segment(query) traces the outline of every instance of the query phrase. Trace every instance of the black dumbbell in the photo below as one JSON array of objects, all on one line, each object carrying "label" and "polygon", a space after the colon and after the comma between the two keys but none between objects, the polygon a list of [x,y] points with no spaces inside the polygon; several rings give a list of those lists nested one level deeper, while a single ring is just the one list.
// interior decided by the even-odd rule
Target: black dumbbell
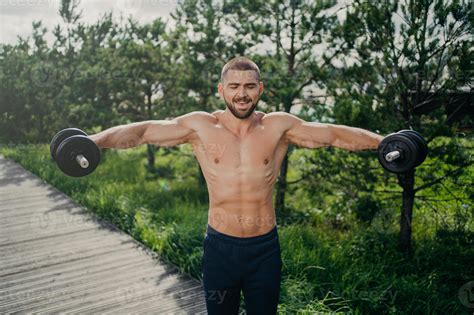
[{"label": "black dumbbell", "polygon": [[420,154],[418,154],[418,158],[415,166],[418,166],[422,164],[426,158],[427,157],[428,149],[427,143],[421,134],[416,131],[406,129],[408,130],[402,130],[398,132],[408,136],[413,140],[414,140],[418,147]]},{"label": "black dumbbell", "polygon": [[57,133],[53,138],[50,145],[50,150],[51,156],[56,162],[61,171],[70,176],[77,177],[85,176],[93,172],[99,164],[101,155],[98,147],[95,142],[88,138],[86,133],[79,129],[73,128],[68,128]]},{"label": "black dumbbell", "polygon": [[388,171],[394,173],[405,173],[419,165],[424,161],[427,155],[428,149],[425,141],[421,135],[415,131],[409,130],[403,130],[397,133],[393,133],[385,137],[380,144],[378,150],[378,159],[382,166]]}]

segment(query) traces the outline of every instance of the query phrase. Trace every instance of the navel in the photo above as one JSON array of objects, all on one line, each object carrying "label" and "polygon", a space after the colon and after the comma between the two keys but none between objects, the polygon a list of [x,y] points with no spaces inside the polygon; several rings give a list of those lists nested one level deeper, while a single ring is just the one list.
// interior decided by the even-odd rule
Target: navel
[{"label": "navel", "polygon": [[219,159],[217,158],[215,158],[214,161],[217,165],[219,163]]},{"label": "navel", "polygon": [[265,165],[268,164],[269,160],[268,162],[268,159],[265,159],[264,162]]}]

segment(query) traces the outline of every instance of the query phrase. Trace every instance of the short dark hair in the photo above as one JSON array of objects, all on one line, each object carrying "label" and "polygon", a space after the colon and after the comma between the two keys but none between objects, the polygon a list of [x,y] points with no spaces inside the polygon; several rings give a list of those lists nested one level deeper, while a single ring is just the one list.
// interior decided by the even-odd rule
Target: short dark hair
[{"label": "short dark hair", "polygon": [[257,76],[257,80],[260,81],[260,71],[258,66],[251,60],[245,57],[236,57],[227,62],[222,69],[221,73],[221,77],[220,79],[222,83],[224,78],[224,77],[229,70],[239,70],[243,71],[248,70],[252,70],[256,72]]}]

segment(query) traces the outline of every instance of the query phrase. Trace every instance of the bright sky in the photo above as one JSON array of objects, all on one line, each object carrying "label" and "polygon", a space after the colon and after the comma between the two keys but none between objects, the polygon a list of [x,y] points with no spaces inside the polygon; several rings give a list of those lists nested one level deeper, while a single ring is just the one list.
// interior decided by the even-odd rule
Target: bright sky
[{"label": "bright sky", "polygon": [[[26,37],[32,34],[32,22],[41,20],[48,30],[47,40],[52,41],[52,36],[51,32],[54,26],[63,23],[58,13],[59,9],[60,0],[0,0],[0,43],[6,43],[13,44],[17,42],[17,36]],[[81,20],[87,24],[95,23],[103,13],[112,11],[117,17],[121,14],[127,17],[131,15],[137,20],[141,22],[149,22],[159,17],[166,19],[171,19],[169,15],[182,0],[94,0],[82,0],[79,6],[83,13]]]},{"label": "bright sky", "polygon": [[[55,25],[62,24],[62,20],[58,13],[61,0],[0,0],[0,43],[15,44],[19,35],[24,38],[32,34],[32,21],[42,21],[43,25],[48,29],[46,39],[51,43],[53,39],[52,31]],[[140,22],[146,23],[150,22],[159,17],[172,22],[170,13],[174,11],[177,5],[186,0],[81,0],[79,7],[82,12],[82,16],[81,21],[87,24],[91,24],[97,21],[104,13],[112,11],[115,17],[119,17],[122,13],[125,17],[131,16]],[[328,11],[332,13],[336,12],[340,19],[344,14],[344,10],[339,10],[352,0],[340,0],[337,5]],[[172,23],[168,24],[172,27]]]}]

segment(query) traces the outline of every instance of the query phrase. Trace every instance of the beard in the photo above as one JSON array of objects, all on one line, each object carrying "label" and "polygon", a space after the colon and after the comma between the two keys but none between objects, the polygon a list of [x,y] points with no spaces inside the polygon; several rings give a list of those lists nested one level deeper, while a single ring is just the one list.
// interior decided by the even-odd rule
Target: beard
[{"label": "beard", "polygon": [[[231,102],[228,102],[225,97],[225,94],[224,96],[224,101],[226,105],[226,106],[230,111],[236,118],[244,120],[251,116],[253,112],[254,112],[259,100],[259,98],[254,102],[249,98],[245,98],[235,99]],[[233,102],[238,102],[241,101],[250,101],[251,104],[249,108],[244,111],[238,109],[234,106]]]}]

